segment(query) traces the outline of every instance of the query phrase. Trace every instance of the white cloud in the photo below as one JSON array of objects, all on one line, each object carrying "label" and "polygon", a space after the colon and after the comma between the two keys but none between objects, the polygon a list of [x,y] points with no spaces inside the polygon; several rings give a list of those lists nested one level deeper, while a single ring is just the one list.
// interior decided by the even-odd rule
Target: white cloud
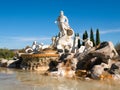
[{"label": "white cloud", "polygon": [[48,37],[11,37],[11,39],[20,41],[24,42],[29,41],[36,41],[34,40],[39,41],[50,40],[52,38]]},{"label": "white cloud", "polygon": [[8,42],[8,40],[12,41],[10,40],[15,41],[19,41],[17,42],[21,41],[19,42],[25,42],[36,41],[34,40],[38,41],[42,41],[51,40],[51,37],[26,37],[12,36],[0,36],[0,38],[4,39],[2,40],[7,40]]},{"label": "white cloud", "polygon": [[120,29],[115,29],[117,30],[108,30],[100,31],[100,34],[103,34],[114,33],[120,32]]},{"label": "white cloud", "polygon": [[23,48],[27,45],[31,45],[33,41],[37,41],[39,43],[44,43],[46,46],[46,44],[50,44],[51,42],[51,37],[25,37],[11,36],[0,36],[1,39],[0,44],[0,48],[4,48],[5,47],[14,49],[12,48]]}]

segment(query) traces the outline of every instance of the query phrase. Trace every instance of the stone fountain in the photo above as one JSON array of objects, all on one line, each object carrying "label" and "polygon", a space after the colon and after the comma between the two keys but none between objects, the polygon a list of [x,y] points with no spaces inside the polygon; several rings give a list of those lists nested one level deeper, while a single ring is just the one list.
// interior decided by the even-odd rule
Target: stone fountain
[{"label": "stone fountain", "polygon": [[[61,10],[60,15],[55,22],[55,24],[56,22],[60,31],[59,32],[58,31],[59,35],[58,37],[52,37],[52,44],[50,45],[43,45],[43,43],[39,44],[38,45],[37,41],[34,41],[31,47],[26,49],[25,51],[26,53],[21,54],[22,60],[23,58],[22,65],[21,63],[22,68],[29,68],[29,70],[32,66],[33,68],[32,69],[34,69],[34,67],[37,67],[38,67],[40,63],[38,62],[43,62],[43,61],[47,63],[47,65],[46,63],[47,66],[50,61],[52,57],[52,60],[58,60],[58,59],[62,54],[66,52],[66,51],[70,53],[75,51],[75,49],[77,46],[77,44],[74,44],[78,42],[74,42],[73,38],[74,34],[74,33],[73,29],[69,26],[68,19],[65,15],[64,17],[64,12],[62,11]],[[77,37],[76,39],[78,39]]]},{"label": "stone fountain", "polygon": [[[49,62],[52,60],[58,60],[61,56],[62,55],[68,53],[74,53],[78,52],[78,51],[82,53],[82,52],[86,51],[92,47],[93,47],[93,44],[90,43],[92,43],[89,39],[83,40],[79,37],[80,36],[75,36],[74,38],[74,30],[70,27],[68,18],[65,16],[63,11],[60,11],[60,14],[55,22],[57,25],[60,31],[58,32],[59,36],[55,37],[52,37],[52,44],[50,45],[43,45],[43,43],[38,44],[37,41],[34,41],[31,47],[26,49],[24,54],[23,52],[20,56],[22,59],[21,67],[27,69],[35,70],[40,66],[46,66],[44,65],[48,66]],[[85,41],[85,46],[81,46],[80,50],[79,48],[78,50],[78,39],[82,40],[84,43]]]},{"label": "stone fountain", "polygon": [[[39,44],[35,41],[34,40],[33,45],[25,50],[26,53],[21,54],[20,56],[22,61],[21,66],[21,67],[25,69],[31,70],[48,71],[44,74],[51,75],[61,76],[72,77],[76,76],[79,77],[83,77],[85,78],[89,76],[91,78],[95,79],[99,79],[107,77],[119,78],[120,80],[120,75],[118,75],[114,74],[114,72],[117,69],[120,73],[120,66],[118,58],[119,56],[115,49],[113,44],[111,43],[113,42],[103,42],[101,43],[97,46],[93,47],[93,45],[92,41],[88,38],[84,40],[81,39],[80,36],[74,35],[74,30],[70,27],[69,22],[67,17],[65,16],[63,11],[61,11],[60,14],[55,22],[57,25],[60,31],[58,33],[60,34],[56,37],[52,37],[52,43],[51,45],[47,45]],[[85,46],[80,46],[82,47],[78,48],[78,40],[80,40],[85,43]],[[114,68],[114,66],[116,67],[118,68]],[[113,74],[111,74],[112,72],[113,72]]]}]

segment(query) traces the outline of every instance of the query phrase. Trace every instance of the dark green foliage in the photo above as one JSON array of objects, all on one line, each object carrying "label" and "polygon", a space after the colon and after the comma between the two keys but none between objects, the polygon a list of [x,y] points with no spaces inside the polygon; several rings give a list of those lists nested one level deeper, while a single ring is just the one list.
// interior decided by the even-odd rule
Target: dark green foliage
[{"label": "dark green foliage", "polygon": [[[100,44],[100,38],[99,29],[96,30],[96,44],[94,38],[94,34],[92,29],[91,27],[90,34],[90,39],[93,43],[93,46]],[[86,30],[83,34],[83,38],[82,36],[83,40],[84,40],[88,38],[89,37],[87,32]],[[84,41],[83,43],[82,41],[82,45],[85,45]]]},{"label": "dark green foliage", "polygon": [[[83,35],[83,40],[85,40],[85,32]],[[82,43],[83,47],[85,44],[83,41]]]},{"label": "dark green foliage", "polygon": [[[88,38],[88,34],[86,30],[83,34],[83,40],[87,39]],[[83,41],[82,45],[84,46],[85,44]]]},{"label": "dark green foliage", "polygon": [[94,34],[92,29],[91,27],[90,34],[90,39],[93,43],[93,46],[95,46]]},{"label": "dark green foliage", "polygon": [[96,32],[96,45],[99,45],[100,43],[100,38],[99,29],[97,29]]},{"label": "dark green foliage", "polygon": [[[78,39],[78,48],[80,48],[81,44],[80,39]],[[77,36],[79,36],[79,33],[77,33]]]},{"label": "dark green foliage", "polygon": [[14,54],[15,55],[13,51],[6,49],[0,49],[0,58],[5,58],[6,59],[13,58]]},{"label": "dark green foliage", "polygon": [[80,39],[78,39],[78,48],[80,48],[81,44]]},{"label": "dark green foliage", "polygon": [[85,39],[89,38],[88,37],[88,34],[86,30],[85,32]]}]

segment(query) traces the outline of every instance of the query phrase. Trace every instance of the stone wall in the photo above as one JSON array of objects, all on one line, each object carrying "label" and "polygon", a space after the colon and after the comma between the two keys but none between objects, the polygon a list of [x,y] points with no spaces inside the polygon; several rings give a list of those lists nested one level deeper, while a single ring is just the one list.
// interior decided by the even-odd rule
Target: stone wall
[{"label": "stone wall", "polygon": [[41,70],[46,71],[49,67],[48,66],[50,62],[50,61],[57,60],[58,60],[58,57],[25,57],[21,58],[23,59],[21,64],[21,68],[27,70],[37,70],[37,71]]}]

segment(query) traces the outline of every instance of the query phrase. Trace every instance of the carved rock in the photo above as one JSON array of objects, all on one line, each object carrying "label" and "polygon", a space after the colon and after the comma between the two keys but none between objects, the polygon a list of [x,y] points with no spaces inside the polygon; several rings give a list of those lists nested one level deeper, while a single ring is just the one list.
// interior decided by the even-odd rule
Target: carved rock
[{"label": "carved rock", "polygon": [[[102,63],[106,64],[110,67],[111,65],[108,63],[110,62],[112,58],[118,57],[118,55],[112,43],[110,42],[105,42],[101,43],[99,47],[98,47],[96,50],[94,46],[90,51],[83,53],[79,54],[79,56],[77,56],[78,60],[79,60],[77,64],[77,68],[75,69],[80,70],[87,70],[89,73],[89,71],[93,71],[94,69],[94,72],[92,72],[92,76],[93,74],[94,78],[96,77],[100,77],[100,76],[104,70],[103,69],[105,68],[101,67],[104,65],[101,66]],[[100,73],[98,76],[99,71]]]}]

